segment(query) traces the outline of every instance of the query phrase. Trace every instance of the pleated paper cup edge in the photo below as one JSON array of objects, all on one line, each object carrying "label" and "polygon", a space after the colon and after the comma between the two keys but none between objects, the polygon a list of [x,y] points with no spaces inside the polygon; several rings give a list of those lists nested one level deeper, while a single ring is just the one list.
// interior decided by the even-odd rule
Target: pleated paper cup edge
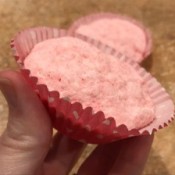
[{"label": "pleated paper cup edge", "polygon": [[[153,127],[152,132],[148,132],[147,130],[144,130],[144,128],[141,130],[133,129],[132,131],[128,131],[127,127],[124,125],[120,125],[122,126],[116,126],[114,134],[118,133],[123,133],[121,132],[125,133],[126,138],[128,134],[128,137],[133,136],[144,134],[151,134],[156,130],[161,129],[159,128],[163,126],[159,126],[158,128],[154,128]],[[59,33],[61,33],[60,35],[63,36],[68,36],[66,35],[72,36],[72,34],[71,34],[65,30],[61,30],[61,31],[55,28],[54,30],[58,30],[58,31],[57,35],[58,34],[57,38],[58,36],[59,38]],[[138,64],[134,62],[129,60],[130,59],[124,58],[123,57],[119,59],[123,59],[123,61],[125,61],[132,65],[133,66],[134,64],[137,69],[139,66]],[[21,66],[20,58],[20,54],[19,56],[16,49],[15,54],[16,55],[14,55],[19,65],[20,64]],[[14,40],[13,39],[11,44],[12,50],[15,50],[15,40],[17,39],[18,35],[17,35]],[[104,117],[103,119],[105,119],[100,121],[103,122],[109,119]],[[97,47],[103,46],[104,48],[104,45],[100,43]],[[115,137],[111,140],[114,140],[120,137],[119,135],[115,138]],[[35,28],[36,31],[36,29],[40,30],[42,29],[43,31],[43,26],[42,28],[38,27],[40,28]],[[49,30],[53,30],[53,28],[51,28],[45,27]],[[112,54],[115,55],[114,51],[115,50],[111,49],[112,50]],[[25,32],[29,30],[33,30],[32,27],[31,29],[25,30]],[[75,35],[74,37],[79,37]],[[49,96],[49,91],[48,93],[48,98]],[[30,80],[30,76],[29,74],[29,78]],[[55,38],[55,37],[56,36],[52,37]],[[84,40],[86,38],[85,36]],[[174,118],[173,115],[172,118]],[[21,31],[20,34],[22,33]],[[29,69],[28,71],[30,72]],[[36,84],[37,86],[37,81]],[[49,37],[48,39],[50,39]],[[90,42],[89,40],[88,42]],[[121,135],[122,138],[122,134]]]}]

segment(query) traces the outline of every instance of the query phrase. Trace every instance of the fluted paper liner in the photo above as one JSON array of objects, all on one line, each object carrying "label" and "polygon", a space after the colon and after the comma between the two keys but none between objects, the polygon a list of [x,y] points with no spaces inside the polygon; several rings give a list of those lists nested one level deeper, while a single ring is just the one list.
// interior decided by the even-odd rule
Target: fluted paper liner
[{"label": "fluted paper liner", "polygon": [[[76,32],[78,28],[82,25],[87,25],[94,21],[105,18],[113,19],[111,18],[120,19],[121,19],[129,22],[135,25],[141,29],[144,32],[146,40],[146,45],[144,53],[143,51],[143,55],[142,59],[141,59],[136,62],[140,63],[150,55],[152,51],[152,46],[153,44],[150,30],[143,25],[142,23],[135,19],[127,16],[113,13],[108,13],[102,12],[104,13],[96,13],[92,14],[82,17],[81,17],[74,22],[73,23],[70,27],[69,30],[72,32]],[[108,30],[107,32],[109,32]],[[90,37],[89,35],[88,37]]]},{"label": "fluted paper liner", "polygon": [[[115,50],[97,41],[88,38],[84,36],[65,31],[66,30],[59,30],[55,28],[43,27],[34,28],[28,29],[16,35],[16,37],[12,40],[11,44],[16,60],[20,67],[22,73],[25,78],[29,83],[33,89],[38,95],[47,109],[53,122],[53,126],[62,133],[72,138],[83,142],[100,144],[114,141],[120,139],[139,135],[150,134],[166,126],[173,120],[174,116],[174,106],[172,101],[170,97],[163,87],[159,83],[158,81],[136,63],[121,54],[116,53]],[[94,114],[92,107],[82,108],[81,104],[77,102],[76,103],[72,103],[66,99],[60,98],[59,92],[55,91],[49,91],[46,85],[37,83],[37,77],[30,76],[30,70],[24,67],[23,62],[26,57],[34,46],[41,41],[53,38],[63,37],[64,36],[70,36],[78,38],[87,42],[100,49],[104,48],[103,49],[106,53],[111,54],[122,61],[133,66],[136,71],[142,76],[149,90],[150,95],[154,103],[156,111],[156,119],[149,125],[141,129],[136,129],[128,130],[126,125],[122,125],[118,126],[113,117],[106,118],[101,110]]]}]

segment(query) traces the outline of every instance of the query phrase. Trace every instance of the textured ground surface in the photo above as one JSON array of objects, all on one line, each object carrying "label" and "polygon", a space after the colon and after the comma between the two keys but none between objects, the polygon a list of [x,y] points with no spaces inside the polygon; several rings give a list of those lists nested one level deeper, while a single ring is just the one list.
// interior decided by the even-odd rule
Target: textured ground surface
[{"label": "textured ground surface", "polygon": [[[154,51],[152,55],[144,64],[148,70],[152,72],[164,86],[172,96],[175,101],[175,31],[175,1],[173,0],[129,0],[105,0],[101,1],[97,0],[55,0],[51,1],[45,0],[0,0],[0,25],[1,23],[0,32],[0,69],[3,70],[9,68],[13,70],[16,66],[11,56],[9,45],[11,37],[18,31],[27,27],[42,25],[60,27],[66,27],[75,19],[81,16],[92,12],[107,11],[124,13],[142,21],[150,28],[153,34],[154,42]],[[144,175],[175,175],[175,122],[171,126],[157,133],[155,139],[149,159],[145,170]],[[7,107],[4,99],[0,93],[0,131],[2,132],[5,126],[7,119]],[[83,159],[91,149],[91,145],[85,153],[82,158]]]}]

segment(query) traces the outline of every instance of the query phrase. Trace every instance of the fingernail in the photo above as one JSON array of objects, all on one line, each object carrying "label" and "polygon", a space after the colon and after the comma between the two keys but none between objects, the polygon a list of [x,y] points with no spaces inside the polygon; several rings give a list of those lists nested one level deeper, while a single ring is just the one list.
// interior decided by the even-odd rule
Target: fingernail
[{"label": "fingernail", "polygon": [[9,106],[10,107],[14,107],[16,106],[17,98],[17,97],[14,85],[13,84],[9,79],[0,77],[0,89],[2,92],[5,98],[6,99]]}]

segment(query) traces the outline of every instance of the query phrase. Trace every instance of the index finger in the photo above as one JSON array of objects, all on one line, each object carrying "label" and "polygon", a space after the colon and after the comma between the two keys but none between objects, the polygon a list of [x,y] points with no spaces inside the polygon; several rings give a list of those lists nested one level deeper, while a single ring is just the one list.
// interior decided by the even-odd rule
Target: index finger
[{"label": "index finger", "polygon": [[116,160],[112,168],[109,173],[109,175],[131,175],[141,175],[141,173],[142,173],[149,154],[153,140],[154,135],[149,136],[141,136],[135,137],[121,141],[121,145],[122,149],[121,148],[120,154]]},{"label": "index finger", "polygon": [[144,165],[146,161],[152,144],[153,138],[154,137],[149,135],[147,136],[139,136],[122,140],[117,141],[109,144],[99,145],[85,161],[81,166],[78,172],[78,175],[98,175],[96,174],[104,175],[108,174],[109,175],[139,175],[139,173],[143,171]]}]

